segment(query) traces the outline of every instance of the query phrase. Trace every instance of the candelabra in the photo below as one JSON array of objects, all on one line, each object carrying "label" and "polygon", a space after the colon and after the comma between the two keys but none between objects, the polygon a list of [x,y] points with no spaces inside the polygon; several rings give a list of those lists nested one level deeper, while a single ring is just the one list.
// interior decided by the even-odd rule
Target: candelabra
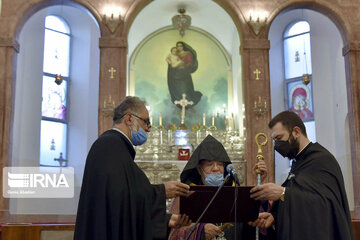
[{"label": "candelabra", "polygon": [[259,116],[264,115],[267,111],[268,113],[268,110],[266,100],[262,101],[262,99],[259,95],[258,101],[256,101],[254,102],[254,106],[253,110],[257,116]]},{"label": "candelabra", "polygon": [[105,116],[112,116],[115,108],[115,101],[113,101],[111,95],[109,95],[108,100],[104,100],[102,111],[103,112]]},{"label": "candelabra", "polygon": [[[246,23],[248,23],[255,34],[257,36],[261,31],[267,24],[267,13],[265,12],[262,14],[260,12],[256,12],[250,11],[249,17],[249,21]],[[253,15],[255,15],[255,20],[253,19]],[[261,15],[263,15],[261,19],[260,16]]]},{"label": "candelabra", "polygon": [[114,33],[120,25],[122,21],[122,18],[120,14],[117,18],[114,18],[114,14],[111,14],[110,18],[108,17],[104,14],[103,17],[103,21],[105,25],[110,31],[112,33]]}]

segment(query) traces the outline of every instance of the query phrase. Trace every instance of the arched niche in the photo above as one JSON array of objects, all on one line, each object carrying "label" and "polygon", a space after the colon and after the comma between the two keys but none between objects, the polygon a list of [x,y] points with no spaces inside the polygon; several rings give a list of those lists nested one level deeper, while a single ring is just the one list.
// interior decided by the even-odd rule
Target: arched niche
[{"label": "arched niche", "polygon": [[[22,25],[17,27],[18,31],[16,36],[20,46],[20,51],[17,55],[14,65],[15,77],[13,84],[13,105],[12,130],[10,136],[10,142],[8,166],[39,166],[39,121],[41,117],[41,99],[42,63],[44,36],[44,19],[48,14],[62,17],[69,25],[71,30],[70,81],[68,92],[68,110],[69,115],[68,122],[68,166],[73,167],[75,172],[75,193],[73,198],[61,199],[3,199],[9,207],[7,221],[63,221],[60,219],[74,220],[82,178],[83,170],[87,153],[92,143],[97,137],[98,96],[99,92],[99,63],[100,53],[98,45],[100,34],[99,24],[94,16],[84,7],[77,3],[61,4],[40,4],[30,9],[21,21]],[[44,218],[40,218],[38,214],[44,214]]]},{"label": "arched niche", "polygon": [[[271,45],[269,53],[270,76],[271,88],[271,100],[272,116],[286,109],[285,99],[289,97],[284,81],[283,33],[290,24],[302,20],[307,21],[310,25],[310,33],[312,64],[312,90],[314,111],[315,127],[314,131],[315,137],[311,141],[317,141],[329,150],[335,157],[338,161],[343,173],[348,198],[351,210],[354,210],[354,197],[351,165],[350,150],[346,142],[353,141],[346,132],[345,126],[349,127],[347,118],[348,112],[352,110],[348,108],[348,90],[346,68],[346,63],[343,53],[343,47],[348,39],[347,32],[341,20],[336,13],[326,6],[313,4],[301,3],[303,4],[294,4],[282,9],[271,21],[271,26],[269,27],[268,36]],[[275,172],[277,184],[281,184],[289,169],[289,163],[287,159],[282,158],[279,154],[275,154],[276,167]],[[312,128],[309,124],[306,129]]]}]

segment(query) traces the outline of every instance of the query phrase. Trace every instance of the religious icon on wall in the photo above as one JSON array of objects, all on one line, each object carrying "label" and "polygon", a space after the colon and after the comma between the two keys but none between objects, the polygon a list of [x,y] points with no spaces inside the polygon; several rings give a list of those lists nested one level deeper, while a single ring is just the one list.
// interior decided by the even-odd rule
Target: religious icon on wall
[{"label": "religious icon on wall", "polygon": [[[180,41],[176,43],[176,47],[171,47],[171,53],[167,56],[166,61],[168,64],[168,69],[167,76],[168,86],[171,100],[175,105],[175,101],[182,99],[182,94],[186,94],[186,99],[193,102],[191,107],[195,106],[200,100],[203,94],[199,91],[195,91],[192,77],[192,73],[196,71],[198,67],[198,63],[196,51],[184,42]],[[178,105],[179,109],[182,107]]]},{"label": "religious icon on wall", "polygon": [[[232,85],[232,67],[231,58],[219,41],[208,33],[200,29],[193,27],[188,29],[186,35],[180,39],[178,31],[171,26],[160,29],[146,37],[135,49],[130,59],[129,66],[129,80],[128,89],[129,95],[134,95],[146,99],[147,103],[151,108],[149,112],[150,115],[157,116],[161,111],[162,115],[163,125],[173,124],[180,125],[181,121],[181,107],[173,103],[177,100],[181,100],[184,92],[186,95],[186,99],[194,103],[185,107],[190,110],[186,112],[185,124],[190,128],[198,124],[202,124],[204,113],[206,116],[206,126],[211,126],[211,116],[215,115],[215,124],[218,129],[225,129],[224,114],[228,114],[224,106],[229,106],[233,104]],[[158,126],[158,120],[154,118],[154,126]]]},{"label": "religious icon on wall", "polygon": [[298,80],[287,82],[287,87],[288,109],[298,114],[299,117],[305,122],[314,120],[313,106],[312,99],[311,86],[311,82],[307,85],[303,84],[301,79],[296,79]]}]

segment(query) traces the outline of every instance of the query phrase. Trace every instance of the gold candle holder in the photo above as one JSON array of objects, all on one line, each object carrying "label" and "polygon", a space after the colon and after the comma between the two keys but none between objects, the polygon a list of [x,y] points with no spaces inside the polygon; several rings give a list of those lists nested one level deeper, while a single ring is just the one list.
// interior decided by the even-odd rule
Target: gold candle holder
[{"label": "gold candle holder", "polygon": [[266,100],[262,100],[261,96],[259,96],[258,101],[255,101],[254,104],[253,110],[257,116],[259,116],[263,115],[268,112],[268,109]]},{"label": "gold candle holder", "polygon": [[105,116],[113,116],[113,114],[115,107],[115,102],[116,101],[112,100],[112,98],[110,94],[108,97],[108,100],[104,100],[102,111],[103,112]]}]

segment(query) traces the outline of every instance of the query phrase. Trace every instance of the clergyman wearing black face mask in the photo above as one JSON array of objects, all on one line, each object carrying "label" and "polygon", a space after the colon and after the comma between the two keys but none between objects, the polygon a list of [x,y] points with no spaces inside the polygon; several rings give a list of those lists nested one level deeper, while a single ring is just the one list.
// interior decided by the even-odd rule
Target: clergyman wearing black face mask
[{"label": "clergyman wearing black face mask", "polygon": [[277,239],[282,240],[318,240],[353,239],[352,227],[347,197],[346,195],[342,173],[337,161],[332,154],[318,143],[311,143],[307,137],[304,124],[295,112],[285,111],[275,116],[269,123],[272,138],[275,142],[274,148],[283,156],[295,160],[292,166],[288,177],[281,186],[272,183],[268,183],[255,187],[251,189],[251,197],[257,200],[273,200],[274,204],[272,206],[271,213],[260,213],[258,219],[248,224],[262,228],[275,227]]},{"label": "clergyman wearing black face mask", "polygon": [[286,157],[293,160],[299,151],[299,143],[294,137],[292,133],[291,133],[288,139],[289,140],[275,140],[274,149],[278,152],[284,157]]}]

